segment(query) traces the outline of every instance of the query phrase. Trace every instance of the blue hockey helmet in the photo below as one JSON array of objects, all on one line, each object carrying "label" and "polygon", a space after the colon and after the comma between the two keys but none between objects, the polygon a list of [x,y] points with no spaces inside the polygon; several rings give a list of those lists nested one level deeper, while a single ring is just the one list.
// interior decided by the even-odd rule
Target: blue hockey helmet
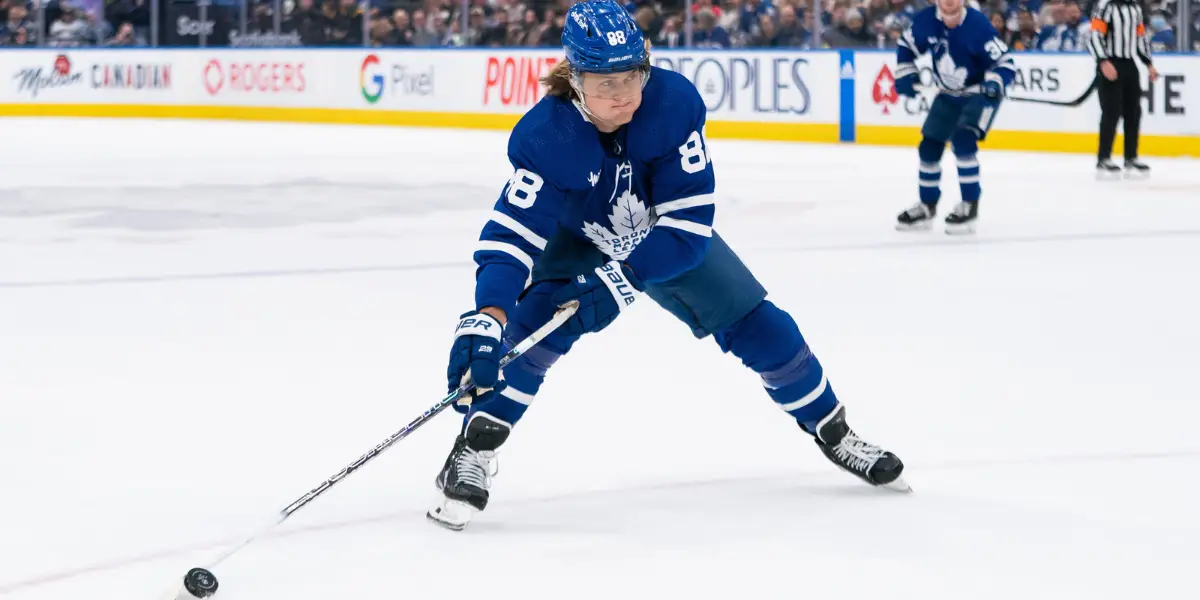
[{"label": "blue hockey helmet", "polygon": [[610,73],[630,70],[642,66],[647,57],[642,32],[630,13],[620,4],[613,0],[586,0],[571,7],[566,16],[561,40],[571,67],[576,73]]}]

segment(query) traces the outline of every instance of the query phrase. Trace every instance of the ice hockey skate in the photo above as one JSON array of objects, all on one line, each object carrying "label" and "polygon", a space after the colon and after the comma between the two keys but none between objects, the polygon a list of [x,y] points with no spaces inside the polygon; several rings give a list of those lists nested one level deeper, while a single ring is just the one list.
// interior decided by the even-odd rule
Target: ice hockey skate
[{"label": "ice hockey skate", "polygon": [[964,201],[959,203],[951,213],[945,218],[945,232],[950,235],[969,234],[975,233],[975,228],[978,215],[978,202],[968,202]]},{"label": "ice hockey skate", "polygon": [[1124,177],[1127,179],[1145,179],[1149,177],[1150,173],[1150,167],[1136,158],[1125,160],[1124,167]]},{"label": "ice hockey skate", "polygon": [[476,413],[471,419],[464,433],[458,435],[442,469],[435,480],[435,485],[440,492],[427,513],[427,519],[448,529],[459,531],[468,525],[476,512],[484,510],[487,506],[492,478],[498,473],[497,449],[503,444],[511,431],[511,426],[484,413]]},{"label": "ice hockey skate", "polygon": [[825,456],[838,467],[854,475],[871,485],[899,492],[910,493],[912,489],[901,476],[904,468],[902,461],[893,454],[860,438],[846,423],[844,407],[839,403],[834,410],[817,424],[815,432],[807,432],[814,435],[817,446]]},{"label": "ice hockey skate", "polygon": [[1096,178],[1099,180],[1115,180],[1121,178],[1122,169],[1109,158],[1098,160],[1096,168]]},{"label": "ice hockey skate", "polygon": [[901,231],[912,230],[927,230],[931,229],[936,212],[936,205],[918,202],[914,206],[899,214],[897,218],[896,228]]}]

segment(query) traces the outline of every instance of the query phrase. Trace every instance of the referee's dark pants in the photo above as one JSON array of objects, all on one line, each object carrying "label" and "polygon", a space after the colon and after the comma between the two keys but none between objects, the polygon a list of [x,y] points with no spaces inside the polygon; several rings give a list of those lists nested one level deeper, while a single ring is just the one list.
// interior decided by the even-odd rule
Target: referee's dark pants
[{"label": "referee's dark pants", "polygon": [[1102,111],[1098,152],[1098,160],[1111,158],[1112,149],[1115,139],[1118,121],[1124,118],[1124,156],[1127,160],[1138,157],[1138,150],[1142,92],[1139,72],[1134,59],[1112,58],[1111,61],[1117,73],[1116,81],[1108,80],[1097,67],[1099,100]]}]

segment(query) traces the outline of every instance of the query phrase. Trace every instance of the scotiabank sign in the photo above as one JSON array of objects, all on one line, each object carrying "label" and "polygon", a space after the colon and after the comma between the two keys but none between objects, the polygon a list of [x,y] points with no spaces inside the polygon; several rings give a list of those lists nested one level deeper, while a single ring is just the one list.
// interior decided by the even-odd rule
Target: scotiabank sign
[{"label": "scotiabank sign", "polygon": [[225,93],[295,94],[306,92],[305,62],[290,62],[268,61],[255,62],[243,61],[224,61],[217,59],[209,60],[203,70],[203,83],[208,94],[214,96]]},{"label": "scotiabank sign", "polygon": [[541,99],[544,91],[539,80],[548,74],[559,60],[557,56],[527,56],[515,55],[502,57],[489,57],[486,63],[483,102],[484,106],[531,106]]}]

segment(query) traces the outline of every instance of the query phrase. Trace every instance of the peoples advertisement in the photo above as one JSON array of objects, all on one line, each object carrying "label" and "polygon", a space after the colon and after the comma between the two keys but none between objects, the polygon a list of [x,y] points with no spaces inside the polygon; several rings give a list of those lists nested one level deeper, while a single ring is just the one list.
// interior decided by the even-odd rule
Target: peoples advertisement
[{"label": "peoples advertisement", "polygon": [[681,73],[696,85],[708,109],[710,119],[719,120],[835,123],[838,119],[838,59],[835,53],[760,52],[749,53],[710,51],[693,52],[672,51],[653,53],[651,62],[657,67]]}]

